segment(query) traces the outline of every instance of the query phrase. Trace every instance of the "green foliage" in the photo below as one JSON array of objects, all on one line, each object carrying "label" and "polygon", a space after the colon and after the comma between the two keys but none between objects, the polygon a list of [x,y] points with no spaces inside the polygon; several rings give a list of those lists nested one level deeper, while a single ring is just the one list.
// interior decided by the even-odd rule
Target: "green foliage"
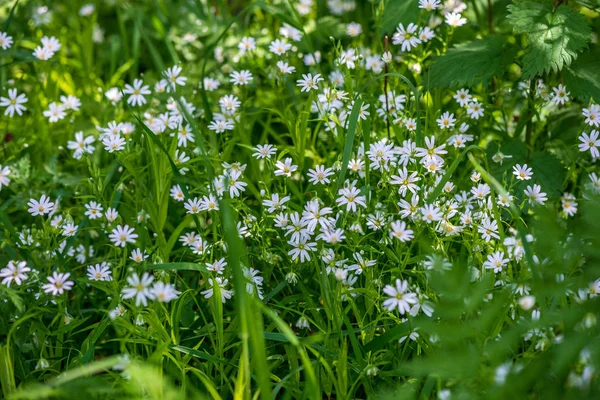
[{"label": "green foliage", "polygon": [[[10,166],[9,183],[0,185],[0,270],[11,260],[23,260],[31,269],[22,283],[0,284],[0,379],[2,399],[42,399],[413,399],[600,398],[600,295],[600,184],[594,181],[598,160],[578,148],[580,134],[597,128],[585,122],[581,110],[600,98],[598,49],[583,50],[600,18],[589,10],[575,11],[581,5],[593,6],[594,0],[552,1],[466,1],[463,27],[444,23],[447,8],[420,10],[418,0],[316,1],[307,10],[299,0],[266,1],[178,0],[96,1],[91,16],[78,12],[87,0],[55,1],[47,8],[54,15],[45,22],[36,21],[37,1],[0,4],[0,24],[15,40],[12,48],[0,52],[0,96],[13,87],[28,97],[24,114],[7,117],[0,106],[0,173]],[[315,230],[306,233],[315,246],[306,261],[291,257],[291,222],[281,223],[292,215],[315,222]],[[404,52],[391,42],[398,23],[432,27],[435,36]],[[123,294],[134,274],[154,276],[150,289],[156,296],[146,306]],[[43,111],[69,93],[83,101],[80,110],[69,110],[65,119],[50,123]],[[108,153],[102,138],[113,123],[128,123],[124,149]],[[42,36],[57,36],[63,47],[47,62],[30,55]],[[129,105],[123,89],[139,77],[151,89],[143,106]],[[74,287],[57,295],[42,290],[52,272],[70,272]],[[59,204],[53,215],[31,216],[26,202],[45,194]],[[180,65],[187,84],[168,90],[160,82],[172,65]],[[115,226],[127,224],[139,236],[121,247],[108,238]],[[75,158],[72,141],[77,131],[94,140],[95,149]],[[353,211],[339,204],[341,188],[357,188],[352,197],[366,200]],[[115,220],[85,214],[91,201],[119,211]],[[317,88],[301,93],[295,82],[307,73],[323,75]],[[108,263],[111,280],[90,279],[88,267]],[[318,165],[330,170],[327,185],[308,181]],[[233,85],[231,72],[249,70],[254,78],[246,85]],[[563,82],[571,93],[563,105],[548,95]],[[415,237],[398,241],[391,226],[402,221]],[[525,194],[525,187],[538,185],[549,200],[539,203]],[[403,167],[417,179],[404,195],[399,189]],[[247,189],[235,197],[228,191],[234,171]],[[275,39],[284,39],[292,48],[280,56],[268,49]],[[211,195],[212,206],[195,213],[188,204]],[[226,112],[220,100],[230,95],[241,101],[236,110]],[[513,172],[517,163],[532,168],[532,176],[523,181]],[[409,312],[384,303],[413,297]],[[177,291],[168,302],[158,298],[161,283]],[[508,261],[496,271],[488,258],[499,251]],[[389,34],[392,60],[383,65],[384,34]],[[231,118],[232,129],[216,132],[209,124]],[[276,153],[260,159],[256,145],[274,145]],[[520,72],[514,60],[525,39],[528,44]],[[255,38],[256,50],[240,51],[241,38]],[[408,293],[389,295],[397,279],[406,283]],[[280,175],[278,164],[289,158],[296,170]],[[424,206],[440,208],[436,221],[423,215]],[[459,105],[457,91],[448,88],[466,89],[471,99]],[[442,113],[452,113],[453,126],[439,126]],[[333,228],[342,230],[345,239],[325,240]],[[277,193],[282,203],[272,212],[266,203]],[[116,102],[104,93],[113,87],[124,97]],[[286,23],[298,29],[295,36],[283,38]],[[287,62],[295,71],[283,74],[276,62]],[[71,221],[79,229],[70,237],[63,229]],[[92,38],[96,27],[104,29],[104,42]],[[315,199],[319,221],[306,208]],[[218,259],[228,263],[220,271],[213,266]],[[474,104],[482,107],[482,115],[472,116]],[[177,143],[182,133],[189,134],[187,144]],[[205,77],[219,82],[218,88],[206,84]],[[577,210],[567,215],[567,202]]]},{"label": "green foliage", "polygon": [[514,49],[506,46],[506,38],[502,36],[488,36],[484,38],[459,44],[449,50],[444,54],[435,58],[430,67],[429,73],[424,79],[429,88],[444,87],[459,87],[481,83],[486,84],[492,77],[501,75],[506,66],[511,63],[515,53]]},{"label": "green foliage", "polygon": [[570,91],[572,95],[586,102],[593,100],[597,103],[600,102],[600,82],[598,79],[598,71],[600,71],[600,50],[595,46],[592,50],[580,56],[572,65],[565,69],[564,74],[564,80],[565,84]]},{"label": "green foliage", "polygon": [[560,5],[553,9],[553,2],[549,0],[516,0],[509,7],[510,13],[507,18],[511,23],[516,33],[526,34],[527,40],[526,54],[522,60],[524,77],[530,78],[536,75],[548,73],[552,71],[558,72],[565,66],[569,66],[586,47],[591,38],[591,29],[582,15],[565,5]]},{"label": "green foliage", "polygon": [[416,21],[419,14],[418,1],[405,0],[407,1],[384,0],[381,3],[385,4],[381,17],[379,28],[379,36],[382,36],[386,34],[391,38],[397,27],[401,22],[405,26],[412,22]]}]

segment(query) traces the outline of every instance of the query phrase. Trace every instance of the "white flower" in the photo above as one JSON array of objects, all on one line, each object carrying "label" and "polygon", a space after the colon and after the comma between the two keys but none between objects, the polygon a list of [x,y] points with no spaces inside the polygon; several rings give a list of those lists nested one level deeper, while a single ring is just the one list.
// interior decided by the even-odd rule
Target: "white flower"
[{"label": "white flower", "polygon": [[174,200],[179,201],[183,201],[185,198],[185,196],[180,186],[181,185],[174,185],[170,190],[170,195]]},{"label": "white flower", "polygon": [[80,99],[75,96],[71,95],[67,95],[69,96],[60,96],[60,99],[65,110],[69,110],[78,111],[81,105],[81,103]]},{"label": "white flower", "polygon": [[270,43],[269,50],[273,53],[279,56],[283,55],[284,54],[293,47],[292,46],[292,45],[288,43],[285,40],[277,39]]},{"label": "white flower", "polygon": [[333,175],[333,168],[327,168],[323,165],[316,165],[314,169],[309,169],[308,174],[307,174],[309,178],[309,182],[315,185],[320,184],[318,183],[325,185],[330,183],[329,176]]},{"label": "white flower", "polygon": [[384,300],[383,305],[387,310],[392,311],[397,309],[401,315],[410,312],[411,305],[418,303],[416,293],[408,292],[408,282],[396,278],[395,287],[391,285],[386,285],[383,290],[389,297],[388,299]]},{"label": "white flower", "polygon": [[0,47],[4,50],[6,50],[10,48],[13,42],[13,38],[6,33],[7,32],[1,32],[0,30]]},{"label": "white flower", "polygon": [[79,11],[79,15],[85,17],[92,15],[95,10],[95,8],[94,4],[89,3],[91,4],[86,4],[81,7]]},{"label": "white flower", "polygon": [[241,104],[241,103],[237,97],[233,95],[227,95],[220,98],[219,101],[220,106],[230,113],[234,113]]},{"label": "white flower", "polygon": [[147,260],[148,256],[144,251],[138,248],[134,250],[133,249],[129,258],[133,261],[137,263],[142,263],[146,258]]},{"label": "white flower", "polygon": [[456,120],[453,113],[446,112],[442,114],[440,118],[436,120],[436,121],[441,129],[447,129],[453,127],[454,127]]},{"label": "white flower", "polygon": [[6,107],[4,114],[12,118],[15,112],[20,116],[27,109],[23,104],[27,103],[28,99],[24,93],[18,94],[17,89],[13,88],[8,90],[8,98],[4,97],[0,97],[0,107]]},{"label": "white flower", "polygon": [[302,74],[303,79],[297,80],[297,86],[301,87],[301,92],[309,92],[310,90],[314,90],[318,89],[318,83],[323,80],[320,74],[313,75],[309,73],[310,74]]},{"label": "white flower", "polygon": [[64,109],[63,105],[53,102],[49,104],[49,109],[44,111],[43,110],[43,115],[47,117],[49,120],[49,122],[53,123],[63,119],[66,115],[65,109]]},{"label": "white flower", "polygon": [[445,22],[450,26],[455,27],[459,27],[465,24],[466,24],[466,19],[462,17],[463,16],[459,13],[455,12],[453,12],[445,14]]},{"label": "white flower", "polygon": [[75,140],[69,140],[67,143],[67,148],[70,150],[74,150],[73,157],[77,160],[81,159],[84,154],[93,154],[96,149],[92,144],[97,140],[93,136],[83,137],[83,132],[80,131],[75,133]]},{"label": "white flower", "polygon": [[145,308],[148,304],[148,299],[155,299],[155,293],[151,290],[150,286],[155,277],[144,271],[141,280],[137,273],[134,273],[126,279],[130,286],[126,287],[122,290],[122,299],[130,299],[135,297],[136,302],[136,306],[143,305]]},{"label": "white flower", "polygon": [[49,49],[41,46],[37,46],[34,50],[33,55],[38,59],[43,61],[48,60],[53,57],[55,53]]},{"label": "white flower", "polygon": [[557,87],[553,88],[553,92],[552,96],[551,101],[557,105],[563,105],[567,102],[569,101],[569,97],[568,97],[570,93],[568,92],[567,91],[565,86],[561,84],[560,83]]},{"label": "white flower", "polygon": [[579,150],[582,152],[589,150],[593,158],[596,159],[600,157],[600,153],[598,149],[600,145],[600,141],[598,138],[600,134],[597,130],[592,130],[589,135],[585,132],[580,135],[578,139],[582,142],[579,146]]},{"label": "white flower", "polygon": [[426,148],[417,147],[415,153],[415,157],[421,157],[423,161],[432,161],[440,164],[444,162],[442,155],[447,154],[447,150],[445,150],[446,144],[442,144],[436,147],[435,142],[435,136],[430,136],[425,138]]},{"label": "white flower", "polygon": [[254,149],[253,157],[254,157],[258,159],[270,159],[275,153],[276,155],[277,150],[273,145],[269,144],[264,144],[266,145],[257,145]]},{"label": "white flower", "polygon": [[249,82],[253,80],[253,77],[249,70],[242,70],[238,72],[237,71],[233,71],[230,75],[230,82],[237,86],[243,86],[249,84]]},{"label": "white flower", "polygon": [[577,204],[576,198],[573,194],[569,193],[564,193],[562,197],[561,198],[561,203],[563,210],[564,214],[568,216],[574,216],[577,212],[578,202]]},{"label": "white flower", "polygon": [[528,295],[530,296],[525,296],[519,299],[518,302],[521,308],[526,311],[532,308],[535,304],[536,299],[535,296]]},{"label": "white flower", "polygon": [[153,294],[157,301],[166,303],[171,301],[177,298],[180,292],[175,289],[174,285],[169,283],[157,282],[152,289]]},{"label": "white flower", "polygon": [[520,164],[516,164],[513,168],[513,173],[517,178],[519,180],[530,180],[533,173],[531,168],[528,168],[527,163],[522,166]]},{"label": "white flower", "polygon": [[504,258],[504,252],[499,251],[489,255],[483,265],[487,269],[493,269],[494,272],[497,273],[501,272],[504,266],[506,266],[510,260],[508,258]]},{"label": "white flower", "polygon": [[248,51],[252,51],[252,50],[256,49],[256,40],[252,37],[243,37],[238,45],[239,50],[242,54]]},{"label": "white flower", "polygon": [[240,181],[242,171],[236,170],[231,170],[230,172],[228,181],[229,185],[229,193],[231,198],[238,197],[246,190],[247,183]]},{"label": "white flower", "polygon": [[102,263],[88,266],[87,271],[88,278],[93,281],[112,281],[112,273],[109,266],[106,262]]},{"label": "white flower", "polygon": [[436,206],[432,204],[426,204],[421,208],[421,212],[423,220],[429,224],[435,221],[439,221],[442,219],[443,215],[440,209]]},{"label": "white flower", "polygon": [[292,164],[292,159],[288,157],[284,161],[278,160],[275,165],[276,168],[275,173],[276,176],[284,176],[291,177],[292,172],[296,171],[298,167],[298,166]]},{"label": "white flower", "polygon": [[336,200],[339,206],[346,205],[346,211],[349,212],[357,212],[357,206],[361,206],[366,208],[366,196],[360,195],[360,189],[353,187],[349,187],[347,188],[343,188],[338,191],[339,196]]},{"label": "white flower", "polygon": [[206,267],[208,271],[214,272],[220,275],[222,275],[228,263],[225,259],[226,258],[222,258],[218,260],[217,260],[212,263],[206,263]]},{"label": "white flower", "polygon": [[117,210],[113,208],[109,208],[105,213],[105,216],[109,222],[113,222],[118,218],[118,214]]},{"label": "white flower", "polygon": [[459,104],[462,108],[463,107],[469,104],[473,96],[469,94],[469,90],[467,89],[459,89],[453,97]]},{"label": "white flower", "polygon": [[8,186],[11,180],[7,177],[10,175],[11,171],[9,167],[0,165],[0,190],[1,190],[3,186]]},{"label": "white flower", "polygon": [[7,266],[0,271],[0,278],[3,278],[1,283],[9,287],[13,281],[19,286],[27,279],[27,273],[31,271],[31,270],[27,265],[25,261],[18,261],[10,260]]},{"label": "white flower", "polygon": [[321,234],[316,239],[321,239],[326,242],[331,244],[335,244],[340,243],[346,238],[344,232],[341,228],[324,228]]},{"label": "white flower", "polygon": [[381,58],[382,61],[387,64],[391,63],[393,59],[391,54],[388,50],[387,52],[384,52]]},{"label": "white flower", "polygon": [[203,86],[206,91],[213,91],[218,89],[220,85],[219,81],[216,80],[211,78],[206,77],[203,81]]},{"label": "white flower", "polygon": [[310,329],[310,325],[306,317],[303,316],[299,318],[296,323],[295,326],[300,329]]},{"label": "white flower", "polygon": [[263,206],[267,207],[267,211],[270,213],[276,212],[274,211],[278,210],[285,210],[286,208],[287,207],[283,204],[290,200],[290,196],[285,196],[280,199],[279,193],[275,193],[271,195],[271,199],[267,199],[263,200]]},{"label": "white flower", "polygon": [[[431,28],[427,27],[423,27],[419,29],[419,33],[418,35],[419,39],[423,42],[427,42],[435,37],[435,33],[434,32]],[[418,64],[412,64],[419,67],[418,71],[420,72],[420,65]]]},{"label": "white flower", "polygon": [[29,208],[28,211],[32,216],[43,215],[50,213],[53,210],[55,203],[50,201],[50,198],[45,195],[42,195],[39,201],[34,199],[30,199],[28,203]]},{"label": "white flower", "polygon": [[467,115],[472,119],[478,119],[484,115],[484,109],[481,105],[481,104],[475,101],[470,103],[469,103],[467,107]]},{"label": "white flower", "polygon": [[54,37],[50,37],[44,36],[41,40],[43,47],[47,49],[52,52],[56,52],[60,50],[62,46],[58,39]]},{"label": "white flower", "polygon": [[214,294],[214,288],[218,286],[221,298],[222,303],[231,298],[233,294],[231,290],[227,290],[226,287],[229,281],[220,277],[210,278],[211,285],[208,289],[201,292],[202,295],[207,299],[211,298]]},{"label": "white flower", "polygon": [[105,136],[102,142],[105,147],[105,150],[109,152],[110,153],[123,150],[126,142],[122,137],[113,135],[108,135],[106,136]]},{"label": "white flower", "polygon": [[116,103],[120,101],[122,97],[122,93],[117,87],[113,87],[113,88],[108,89],[105,93],[106,98],[110,100],[112,103]]},{"label": "white flower", "polygon": [[72,222],[68,222],[63,226],[63,230],[62,234],[69,237],[73,236],[76,234],[77,230],[78,227]]},{"label": "white flower", "polygon": [[600,106],[596,104],[592,104],[589,108],[585,109],[587,108],[582,109],[582,113],[585,118],[586,116],[585,123],[591,126],[598,127],[600,126]]},{"label": "white flower", "polygon": [[182,69],[180,66],[176,65],[167,69],[164,73],[169,85],[166,89],[170,92],[176,90],[177,85],[182,86],[186,85],[187,78],[183,76],[180,76]]},{"label": "white flower", "polygon": [[44,285],[43,289],[46,293],[50,293],[54,296],[59,294],[63,294],[65,290],[70,291],[75,283],[67,279],[70,277],[70,273],[61,273],[53,272],[53,276],[48,276],[47,279],[49,283]]},{"label": "white flower", "polygon": [[111,320],[115,320],[117,317],[121,317],[124,316],[127,311],[123,305],[119,304],[118,303],[117,307],[109,312],[109,317]]},{"label": "white flower", "polygon": [[537,204],[542,205],[547,201],[547,196],[545,192],[541,192],[541,186],[534,183],[533,187],[528,185],[524,192],[529,199],[530,204],[533,205]]},{"label": "white flower", "polygon": [[286,38],[288,38],[296,42],[301,41],[302,37],[302,32],[297,29],[286,23],[283,23],[283,26],[279,28],[279,34]]},{"label": "white flower", "polygon": [[138,236],[135,232],[133,228],[131,228],[127,225],[123,226],[120,225],[115,228],[109,236],[110,239],[116,247],[125,247],[127,243],[134,243]]},{"label": "white flower", "polygon": [[218,211],[219,207],[218,200],[214,194],[211,193],[207,196],[203,196],[202,201],[201,199],[200,207],[201,211]]},{"label": "white flower", "polygon": [[86,210],[85,215],[89,217],[88,218],[92,220],[96,219],[101,218],[103,213],[103,209],[102,205],[94,201],[91,201],[91,202],[85,205]]},{"label": "white flower", "polygon": [[226,131],[227,130],[232,130],[234,129],[234,125],[231,121],[223,119],[215,119],[209,124],[208,128],[213,131],[217,133],[222,133]]},{"label": "white flower", "polygon": [[478,226],[478,231],[486,242],[489,242],[492,238],[499,239],[500,237],[498,233],[498,225],[496,220],[491,220],[487,217],[483,219],[480,226]]},{"label": "white flower", "polygon": [[282,74],[290,74],[296,71],[294,66],[291,66],[286,62],[280,60],[276,64]]},{"label": "white flower", "polygon": [[401,22],[397,28],[397,32],[393,34],[392,39],[392,44],[396,45],[400,44],[403,52],[409,51],[413,48],[419,45],[421,42],[416,32],[417,32],[418,27],[415,23],[410,23],[405,29],[403,24]]},{"label": "white flower", "polygon": [[308,238],[304,237],[300,237],[296,242],[291,241],[287,243],[295,247],[287,253],[292,257],[292,261],[296,261],[299,257],[300,262],[310,261],[309,251],[316,251],[316,243],[312,242],[308,242]]},{"label": "white flower", "polygon": [[419,8],[424,9],[428,11],[432,11],[436,9],[440,8],[440,0],[419,0]]},{"label": "white flower", "polygon": [[146,100],[144,96],[148,95],[152,92],[149,90],[149,86],[143,84],[143,81],[140,79],[135,79],[133,85],[125,84],[125,90],[123,90],[123,93],[131,95],[127,98],[127,103],[133,106],[140,106],[146,104]]},{"label": "white flower", "polygon": [[414,238],[413,230],[407,229],[407,224],[403,221],[398,220],[391,223],[390,228],[390,232],[389,234],[391,238],[396,238],[402,242],[406,242]]}]

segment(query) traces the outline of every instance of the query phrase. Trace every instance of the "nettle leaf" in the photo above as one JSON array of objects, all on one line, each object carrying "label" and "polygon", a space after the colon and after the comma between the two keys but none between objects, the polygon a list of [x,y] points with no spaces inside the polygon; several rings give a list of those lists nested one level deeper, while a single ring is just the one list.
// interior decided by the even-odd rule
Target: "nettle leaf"
[{"label": "nettle leaf", "polygon": [[515,53],[513,49],[505,49],[506,38],[499,36],[488,36],[488,37],[470,42],[458,44],[443,55],[435,58],[431,66],[430,71],[425,80],[427,87],[447,87],[471,85],[477,83],[487,83],[491,77],[501,74],[505,65],[511,63]]},{"label": "nettle leaf", "polygon": [[570,65],[580,52],[585,49],[591,38],[591,29],[582,15],[565,5],[561,5],[553,10],[552,1],[536,0],[528,0],[524,1],[515,1],[509,8],[510,13],[507,17],[512,25],[515,32],[527,35],[528,44],[527,53],[523,59],[523,73],[525,78],[530,78],[538,74],[548,73],[552,70],[558,72],[565,66]]},{"label": "nettle leaf", "polygon": [[600,50],[596,49],[587,52],[580,57],[569,67],[565,70],[563,75],[565,84],[573,96],[588,103],[592,98],[596,103],[600,102],[600,80],[598,80],[600,68]]}]

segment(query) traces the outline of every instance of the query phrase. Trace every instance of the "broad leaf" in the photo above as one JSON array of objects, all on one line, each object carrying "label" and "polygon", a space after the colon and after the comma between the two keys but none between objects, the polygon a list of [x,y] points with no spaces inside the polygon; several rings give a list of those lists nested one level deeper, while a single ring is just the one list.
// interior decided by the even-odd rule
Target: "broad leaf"
[{"label": "broad leaf", "polygon": [[381,36],[387,34],[390,38],[390,47],[391,45],[391,38],[395,31],[397,26],[401,23],[405,26],[412,22],[416,22],[420,11],[418,7],[418,2],[415,0],[407,0],[401,1],[393,0],[389,0],[385,6],[385,7],[379,27]]},{"label": "broad leaf", "polygon": [[526,1],[516,1],[508,7],[510,12],[508,18],[513,27],[515,32],[527,35],[527,53],[523,59],[523,73],[525,78],[530,78],[538,74],[548,73],[552,70],[559,71],[565,66],[569,66],[579,53],[585,49],[591,37],[591,30],[583,16],[565,5],[561,5],[553,10],[552,1],[536,0],[528,0]]},{"label": "broad leaf", "polygon": [[514,55],[514,50],[505,48],[505,38],[498,36],[490,36],[485,38],[466,43],[460,44],[449,50],[442,56],[436,57],[430,68],[429,76],[424,79],[428,87],[446,87],[470,85],[476,83],[487,83],[491,77],[501,74],[505,65],[510,63]]},{"label": "broad leaf", "polygon": [[588,102],[592,99],[597,103],[600,102],[600,82],[599,78],[600,64],[600,51],[596,49],[592,51],[587,52],[578,59],[568,68],[564,71],[564,82],[572,96],[576,97],[583,101]]},{"label": "broad leaf", "polygon": [[532,156],[529,164],[532,168],[534,173],[534,182],[541,185],[543,191],[545,191],[551,200],[557,199],[563,192],[566,174],[565,168],[557,158],[548,152],[535,152]]}]

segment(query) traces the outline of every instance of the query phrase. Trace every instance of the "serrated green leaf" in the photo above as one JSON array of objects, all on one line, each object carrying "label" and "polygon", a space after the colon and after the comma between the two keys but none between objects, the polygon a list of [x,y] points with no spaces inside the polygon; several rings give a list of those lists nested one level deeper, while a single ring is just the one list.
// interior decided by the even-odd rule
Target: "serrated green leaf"
[{"label": "serrated green leaf", "polygon": [[490,36],[485,38],[466,43],[460,44],[449,50],[443,55],[435,58],[430,68],[429,76],[425,80],[430,88],[472,85],[478,83],[486,83],[492,77],[501,74],[504,66],[511,62],[514,56],[514,50],[505,48],[505,38],[498,36]]},{"label": "serrated green leaf", "polygon": [[585,53],[580,57],[569,67],[564,72],[564,82],[572,96],[588,103],[592,98],[596,103],[600,102],[600,81],[597,76],[600,70],[600,52],[597,48],[593,50]]},{"label": "serrated green leaf", "polygon": [[569,66],[586,47],[591,37],[591,29],[583,16],[565,5],[561,5],[553,10],[551,1],[537,0],[529,0],[525,1],[515,1],[509,7],[510,13],[507,17],[516,33],[526,34],[528,43],[525,55],[523,59],[523,73],[526,78],[530,78],[538,74],[548,73],[553,70],[558,72],[565,66]]}]

